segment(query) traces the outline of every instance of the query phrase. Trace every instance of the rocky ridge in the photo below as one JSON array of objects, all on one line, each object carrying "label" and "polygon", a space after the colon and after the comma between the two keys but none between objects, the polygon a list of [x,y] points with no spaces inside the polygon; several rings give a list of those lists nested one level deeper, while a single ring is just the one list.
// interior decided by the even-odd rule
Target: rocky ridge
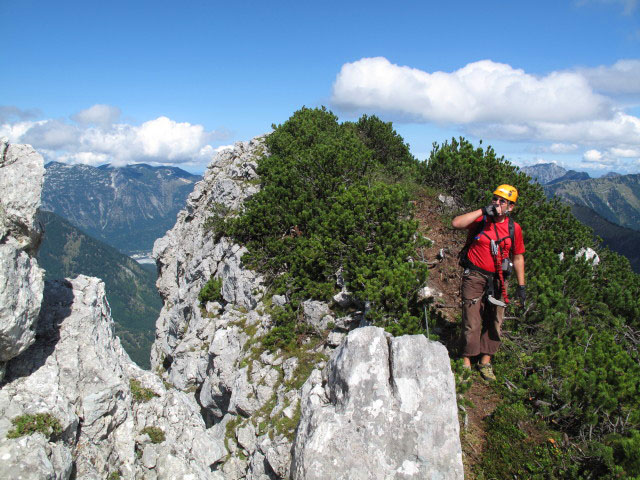
[{"label": "rocky ridge", "polygon": [[[169,388],[155,375],[138,367],[131,361],[113,332],[113,323],[102,280],[85,276],[44,283],[35,256],[41,233],[35,219],[44,172],[43,159],[29,147],[2,142],[1,182],[3,194],[0,203],[2,242],[0,246],[0,285],[4,285],[0,323],[3,343],[17,345],[13,351],[4,349],[3,379],[0,386],[0,478],[53,479],[84,478],[88,479],[119,478],[210,478],[210,467],[223,452],[222,444],[205,425],[193,395]],[[27,421],[39,415],[50,425],[46,428],[36,428]]]},{"label": "rocky ridge", "polygon": [[[305,344],[299,352],[269,352],[260,341],[272,326],[271,306],[287,303],[286,297],[268,295],[262,276],[243,267],[241,259],[247,250],[223,237],[216,242],[216,232],[204,227],[218,204],[233,212],[241,210],[243,201],[258,191],[257,158],[267,153],[260,137],[220,154],[196,186],[174,228],[153,247],[159,270],[158,288],[164,301],[152,354],[152,367],[167,381],[182,389],[194,391],[212,429],[223,432],[228,454],[214,469],[228,479],[320,478],[335,469],[330,478],[422,478],[426,472],[438,471],[442,478],[462,478],[462,464],[453,378],[445,348],[438,349],[423,337],[389,340],[380,328],[356,328],[366,325],[363,312],[344,289],[335,297],[332,305],[310,300],[302,304],[302,316],[316,332],[322,332],[322,340]],[[356,458],[358,466],[368,465],[368,477],[353,476],[357,466],[338,465],[345,443],[362,446],[362,454]],[[222,301],[199,304],[198,293],[212,276],[220,280]],[[357,348],[366,336],[365,346],[375,339],[381,350]],[[384,372],[377,376],[353,376],[353,372],[377,370]],[[334,305],[353,312],[348,315],[336,315]],[[349,356],[355,359],[346,367],[340,360]],[[380,389],[380,396],[368,395],[373,387]],[[424,357],[431,359],[425,365],[413,360]],[[318,441],[317,431],[325,432],[324,441]],[[396,382],[389,387],[390,376]],[[340,286],[339,271],[335,282]]]},{"label": "rocky ridge", "polygon": [[[160,272],[158,287],[165,304],[157,323],[156,341],[152,351],[152,372],[141,370],[130,360],[115,336],[109,306],[101,280],[83,276],[45,284],[42,305],[21,330],[32,330],[31,343],[7,362],[5,378],[0,387],[0,477],[21,474],[23,478],[268,479],[297,478],[463,478],[455,390],[445,347],[420,336],[392,338],[377,327],[366,326],[364,315],[344,289],[330,304],[308,300],[303,306],[303,317],[320,334],[295,352],[271,352],[262,346],[262,338],[272,327],[271,308],[288,302],[285,296],[270,296],[261,276],[241,265],[246,249],[204,228],[213,207],[220,203],[234,212],[259,188],[255,160],[266,152],[260,137],[220,154],[194,189],[174,228],[153,247]],[[16,434],[21,419],[38,413],[56,421],[48,428],[29,435]],[[212,277],[219,279],[221,300],[201,305],[197,294]],[[21,229],[26,238],[38,238],[33,218],[26,218]],[[28,190],[37,190],[38,175],[14,182]],[[30,255],[38,241],[14,249]],[[7,232],[3,245],[21,244]],[[352,312],[348,315],[336,315],[334,304]],[[345,444],[358,455],[345,459]],[[39,156],[33,168],[42,168]]]}]

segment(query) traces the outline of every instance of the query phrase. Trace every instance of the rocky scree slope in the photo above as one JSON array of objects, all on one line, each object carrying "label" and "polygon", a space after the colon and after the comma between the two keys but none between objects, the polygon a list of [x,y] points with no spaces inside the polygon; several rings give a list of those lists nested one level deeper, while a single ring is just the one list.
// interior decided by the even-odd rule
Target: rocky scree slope
[{"label": "rocky scree slope", "polygon": [[[319,334],[320,340],[310,340],[296,352],[268,351],[260,341],[273,325],[270,307],[287,303],[286,297],[269,295],[263,277],[241,265],[246,249],[206,228],[207,220],[220,204],[233,214],[239,212],[244,201],[258,191],[257,160],[266,153],[261,137],[219,154],[189,197],[173,229],[155,243],[154,253],[159,269],[158,288],[165,304],[157,323],[156,341],[152,350],[152,367],[166,382],[182,390],[195,393],[208,426],[223,440],[228,453],[214,465],[213,471],[228,479],[323,478],[424,478],[427,474],[442,478],[463,478],[454,383],[445,347],[420,336],[392,339],[379,328],[366,327],[364,316],[346,290],[339,293],[331,304],[310,300],[303,303],[303,319]],[[221,301],[200,303],[198,294],[211,278],[219,280]],[[345,459],[345,444],[359,453],[356,457]]]}]

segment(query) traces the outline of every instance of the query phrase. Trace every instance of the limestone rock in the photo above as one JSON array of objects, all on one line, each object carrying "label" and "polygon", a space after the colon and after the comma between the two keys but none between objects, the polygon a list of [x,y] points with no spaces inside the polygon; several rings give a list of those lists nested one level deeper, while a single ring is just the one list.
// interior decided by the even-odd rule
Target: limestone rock
[{"label": "limestone rock", "polygon": [[586,248],[583,247],[576,253],[575,258],[577,259],[582,257],[588,262],[590,262],[593,266],[597,266],[600,262],[600,258],[594,250],[588,247]]},{"label": "limestone rock", "polygon": [[223,279],[222,292],[225,301],[246,310],[254,309],[263,292],[261,276],[241,267],[242,259],[246,249],[223,238],[216,243],[216,233],[205,228],[206,220],[214,214],[211,209],[221,204],[233,214],[240,209],[244,200],[257,192],[258,186],[254,183],[257,156],[264,152],[263,140],[259,138],[246,143],[238,142],[233,149],[221,152],[212,162],[201,181],[197,183],[187,202],[186,208],[179,213],[175,227],[166,236],[156,241],[153,253],[159,269],[157,285],[164,304],[156,325],[157,329],[156,341],[152,349],[152,369],[171,370],[169,381],[181,389],[192,388],[204,382],[208,365],[208,352],[198,349],[199,344],[209,345],[213,339],[215,328],[211,320],[216,314],[208,313],[203,318],[198,299],[198,294],[206,282],[213,276]]},{"label": "limestone rock", "polygon": [[35,214],[41,203],[41,194],[44,175],[44,160],[30,145],[9,144],[5,137],[0,142],[0,190],[3,194],[0,198],[0,238],[3,243],[9,242],[18,248],[32,251],[36,249],[39,244],[41,232],[36,223]]},{"label": "limestone rock", "polygon": [[419,290],[416,295],[419,302],[420,302],[442,296],[442,293],[434,288],[427,286],[425,286]]},{"label": "limestone rock", "polygon": [[50,442],[40,432],[33,435],[22,437],[13,442],[0,442],[0,478],[18,478],[31,480],[52,479],[50,480],[69,479],[73,468],[72,459],[69,449],[60,444]]},{"label": "limestone rock", "polygon": [[[72,457],[77,478],[104,478],[116,471],[125,479],[144,474],[146,478],[179,478],[183,473],[194,478],[208,478],[209,466],[223,456],[224,448],[208,432],[193,396],[174,390],[167,390],[156,375],[139,369],[130,359],[113,333],[113,325],[103,283],[95,278],[80,276],[73,280],[47,282],[37,330],[37,340],[31,347],[8,363],[6,382],[0,390],[0,451],[10,453],[12,461],[0,464],[0,478],[10,478],[17,472],[38,472],[39,478],[69,478]],[[58,419],[62,428],[61,437],[51,442],[38,442],[38,436],[9,439],[7,434],[11,427],[10,420],[26,413],[49,413]],[[156,426],[165,432],[166,441],[154,446],[155,450],[140,460],[135,452],[148,449],[137,441],[146,426]],[[132,392],[132,380],[152,393],[153,398],[146,402],[137,400]],[[49,470],[56,474],[49,477]]]},{"label": "limestone rock", "polygon": [[35,323],[38,316],[44,288],[43,271],[36,263],[35,254],[41,238],[41,230],[36,221],[35,215],[39,206],[44,174],[43,158],[27,145],[10,145],[6,139],[1,139],[0,145],[0,224],[0,381],[4,374],[5,362],[18,355],[30,346],[35,338]]},{"label": "limestone rock", "polygon": [[438,201],[447,207],[452,208],[456,207],[456,202],[454,198],[450,196],[446,196],[441,194],[439,194],[437,198],[438,198]]},{"label": "limestone rock", "polygon": [[329,306],[326,303],[318,301],[309,300],[302,303],[303,313],[305,321],[318,330],[326,329],[329,322],[333,322],[334,318],[330,314]]},{"label": "limestone rock", "polygon": [[[152,349],[152,368],[178,389],[195,393],[211,435],[222,446],[225,458],[214,459],[211,474],[214,478],[278,478],[259,445],[270,434],[263,426],[273,427],[274,418],[285,417],[283,410],[291,405],[278,404],[278,399],[285,399],[286,388],[281,368],[276,368],[285,361],[281,352],[267,353],[256,340],[268,332],[272,325],[271,318],[262,302],[264,289],[261,276],[245,268],[241,261],[247,249],[204,227],[215,209],[234,215],[241,209],[244,201],[258,191],[256,172],[257,158],[266,151],[261,138],[246,143],[237,143],[233,149],[221,153],[213,160],[203,178],[196,186],[174,227],[165,237],[155,242],[154,253],[159,269],[158,288],[165,303],[157,323],[156,341]],[[200,305],[197,294],[211,277],[222,279],[221,295],[224,299],[218,305]],[[281,435],[273,438],[269,453],[275,463],[273,451],[290,450],[292,441]],[[286,304],[286,297],[273,298],[273,305]],[[149,453],[148,463],[154,463],[154,457]],[[253,348],[257,349],[260,355],[253,355]]]},{"label": "limestone rock", "polygon": [[[312,375],[303,388],[302,412],[294,446],[294,454],[291,474],[294,479],[322,479],[329,471],[335,479],[429,478],[463,479],[463,471],[454,382],[446,349],[441,344],[427,340],[424,336],[407,336],[392,338],[376,327],[364,327],[351,332],[335,352],[324,372],[324,388],[319,373]],[[349,445],[349,454],[345,456],[345,445]]]}]

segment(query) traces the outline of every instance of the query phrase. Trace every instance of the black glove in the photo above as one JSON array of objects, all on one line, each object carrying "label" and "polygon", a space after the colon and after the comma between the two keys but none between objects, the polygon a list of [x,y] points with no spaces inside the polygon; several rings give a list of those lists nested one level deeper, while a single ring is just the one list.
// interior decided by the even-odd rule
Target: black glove
[{"label": "black glove", "polygon": [[519,285],[516,290],[516,292],[517,296],[520,301],[521,305],[525,305],[526,295],[526,286],[524,285]]},{"label": "black glove", "polygon": [[495,206],[492,204],[489,205],[485,207],[482,207],[482,214],[488,216],[494,216],[496,213]]}]

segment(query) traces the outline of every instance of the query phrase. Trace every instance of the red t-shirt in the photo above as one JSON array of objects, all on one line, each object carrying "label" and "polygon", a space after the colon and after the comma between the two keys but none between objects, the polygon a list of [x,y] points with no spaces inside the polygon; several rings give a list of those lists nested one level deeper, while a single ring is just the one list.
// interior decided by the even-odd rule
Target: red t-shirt
[{"label": "red t-shirt", "polygon": [[[503,258],[508,257],[512,248],[507,219],[500,223],[494,223],[491,218],[487,218],[483,229],[484,235],[480,232],[476,235],[468,250],[468,259],[476,266],[486,271],[495,272],[495,262],[490,250],[490,239],[497,240],[496,233],[493,226],[497,227],[498,238],[506,238],[500,244]],[[515,246],[513,250],[513,255],[524,254],[525,250],[521,227],[518,223],[514,222],[514,240]],[[480,216],[467,229],[474,230],[478,228],[477,224],[481,222],[484,217]]]}]

